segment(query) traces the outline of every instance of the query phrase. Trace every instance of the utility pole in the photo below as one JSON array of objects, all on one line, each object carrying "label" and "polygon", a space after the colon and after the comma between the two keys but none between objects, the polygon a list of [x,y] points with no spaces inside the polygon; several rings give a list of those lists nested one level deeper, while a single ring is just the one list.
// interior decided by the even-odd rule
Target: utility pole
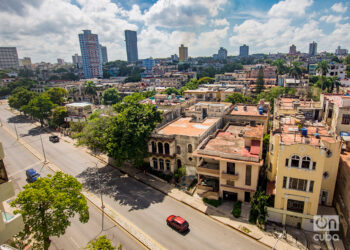
[{"label": "utility pole", "polygon": [[101,183],[101,179],[100,175],[98,171],[98,164],[96,161],[95,165],[96,163],[96,172],[99,183],[100,194],[101,200],[102,217],[102,232],[104,229],[104,208],[105,208],[103,200],[102,187]]},{"label": "utility pole", "polygon": [[14,126],[16,134],[17,140],[19,140],[18,134],[15,122],[14,125]]},{"label": "utility pole", "polygon": [[43,153],[44,157],[44,163],[46,163],[47,159],[46,161],[46,156],[44,148],[41,134],[40,133],[40,137],[42,148]]}]

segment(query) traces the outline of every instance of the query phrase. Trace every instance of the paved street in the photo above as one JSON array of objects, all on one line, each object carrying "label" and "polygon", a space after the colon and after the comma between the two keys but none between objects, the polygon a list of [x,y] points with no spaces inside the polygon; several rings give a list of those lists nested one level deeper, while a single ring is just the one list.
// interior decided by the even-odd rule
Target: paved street
[{"label": "paved street", "polygon": [[[87,245],[89,241],[93,239],[97,236],[105,234],[112,241],[115,246],[122,244],[124,249],[145,249],[138,242],[107,218],[104,221],[104,231],[101,233],[101,213],[94,205],[89,202],[89,208],[90,218],[88,223],[84,224],[79,222],[78,218],[74,218],[71,226],[67,229],[66,234],[58,238],[56,237],[52,237],[52,243],[50,249],[82,249]],[[33,168],[43,176],[54,173],[43,166],[43,164],[24,147],[22,145],[18,144],[16,140],[0,129],[0,140],[3,145],[5,153],[5,163],[8,175],[14,184],[16,193],[21,191],[26,182],[25,170],[29,168]]]},{"label": "paved street", "polygon": [[[47,159],[65,172],[77,177],[87,189],[97,194],[100,192],[97,177],[100,176],[102,184],[102,191],[104,195],[105,203],[118,212],[152,238],[166,248],[171,249],[258,249],[265,248],[261,244],[211,219],[207,216],[131,178],[123,175],[117,170],[103,164],[83,150],[62,140],[58,143],[54,144],[48,141],[48,134],[20,117],[12,114],[1,104],[0,109],[1,122],[14,131],[15,123],[18,134],[38,151],[43,152],[39,136],[41,133]],[[4,142],[6,159],[18,160],[21,167],[12,167],[14,172],[31,165],[40,170],[41,165],[34,160],[25,159],[30,156],[23,154],[24,148],[18,153],[7,152],[15,145],[12,139],[6,138],[6,133],[0,128],[0,140]],[[185,217],[190,223],[190,231],[187,235],[178,234],[166,225],[165,220],[170,213]],[[92,225],[96,228],[100,228],[99,223],[100,214],[96,211],[91,210],[91,214],[97,213],[96,221]],[[87,235],[86,231],[77,229],[73,235]],[[61,249],[67,249],[56,241],[55,243]],[[98,176],[96,172],[95,163],[99,164]],[[13,161],[7,165],[16,165]]]}]

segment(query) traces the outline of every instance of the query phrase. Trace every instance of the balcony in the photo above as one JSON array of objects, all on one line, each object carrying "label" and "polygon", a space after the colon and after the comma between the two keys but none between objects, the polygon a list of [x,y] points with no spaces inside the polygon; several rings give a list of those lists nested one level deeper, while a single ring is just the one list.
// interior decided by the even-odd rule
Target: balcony
[{"label": "balcony", "polygon": [[220,173],[219,171],[219,167],[218,165],[202,164],[196,168],[197,174],[212,176],[219,177]]},{"label": "balcony", "polygon": [[0,244],[1,244],[8,240],[16,234],[23,230],[24,226],[23,220],[21,215],[20,214],[14,215],[7,212],[1,212],[0,221]]},{"label": "balcony", "polygon": [[222,172],[221,174],[221,178],[225,180],[234,181],[238,180],[238,176],[239,177],[237,173],[233,174],[233,173]]},{"label": "balcony", "polygon": [[204,198],[213,199],[218,199],[219,197],[219,193],[215,191],[213,187],[199,184],[197,186],[197,194],[202,197]]}]

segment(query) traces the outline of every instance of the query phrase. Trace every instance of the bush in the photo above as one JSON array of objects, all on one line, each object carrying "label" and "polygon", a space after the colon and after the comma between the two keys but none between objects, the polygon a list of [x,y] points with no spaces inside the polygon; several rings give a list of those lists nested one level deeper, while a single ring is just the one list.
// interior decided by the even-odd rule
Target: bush
[{"label": "bush", "polygon": [[158,171],[150,167],[146,170],[150,173],[168,182],[170,182],[170,181],[173,177],[173,175],[171,174],[165,174],[164,172]]},{"label": "bush", "polygon": [[235,218],[236,218],[240,217],[241,213],[241,207],[242,203],[241,201],[237,201],[236,203],[235,201],[233,208],[232,213]]},{"label": "bush", "polygon": [[220,206],[222,202],[221,198],[220,198],[217,200],[213,199],[203,198],[203,202],[204,202],[215,207],[216,207]]},{"label": "bush", "polygon": [[180,179],[180,178],[186,175],[186,168],[182,166],[182,167],[179,168],[174,171],[174,178],[177,183]]}]

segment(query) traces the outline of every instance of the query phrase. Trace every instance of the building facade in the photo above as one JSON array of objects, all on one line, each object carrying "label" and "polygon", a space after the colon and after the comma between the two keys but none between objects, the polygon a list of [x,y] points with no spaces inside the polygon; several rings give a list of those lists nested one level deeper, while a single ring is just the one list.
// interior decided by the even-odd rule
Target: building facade
[{"label": "building facade", "polygon": [[72,57],[72,61],[75,67],[80,68],[82,68],[83,63],[82,61],[82,57],[77,54],[74,54]]},{"label": "building facade", "polygon": [[125,40],[126,44],[127,60],[130,63],[136,63],[138,60],[138,56],[137,37],[137,32],[135,31],[129,30],[125,30]]},{"label": "building facade", "polygon": [[219,60],[223,60],[227,59],[227,50],[225,48],[221,47],[220,48],[218,51],[218,58]]},{"label": "building facade", "polygon": [[91,30],[84,30],[82,34],[79,34],[79,38],[82,58],[83,64],[84,78],[88,79],[91,78],[102,78],[103,76],[102,65],[102,58],[100,46],[97,34],[93,34],[92,35]]},{"label": "building facade", "polygon": [[182,43],[181,46],[179,48],[179,61],[182,62],[187,61],[188,59],[188,47],[185,47]]},{"label": "building facade", "polygon": [[245,43],[244,45],[240,46],[240,51],[239,56],[242,57],[248,57],[249,55],[249,45],[248,47]]},{"label": "building facade", "polygon": [[0,47],[0,69],[18,69],[19,65],[19,63],[17,51],[16,47]]},{"label": "building facade", "polygon": [[108,63],[108,62],[107,47],[105,46],[100,45],[101,47],[102,61],[102,63]]},{"label": "building facade", "polygon": [[318,55],[317,54],[317,43],[313,41],[313,42],[309,44],[309,55],[312,56]]},{"label": "building facade", "polygon": [[346,56],[348,54],[348,50],[346,49],[342,49],[341,46],[338,46],[336,50],[335,51],[335,55],[338,56]]}]

